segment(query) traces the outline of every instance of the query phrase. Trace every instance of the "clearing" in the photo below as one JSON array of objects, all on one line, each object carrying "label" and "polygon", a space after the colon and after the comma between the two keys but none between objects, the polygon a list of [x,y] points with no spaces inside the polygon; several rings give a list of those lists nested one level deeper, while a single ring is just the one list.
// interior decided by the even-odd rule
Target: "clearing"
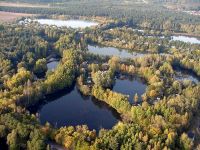
[{"label": "clearing", "polygon": [[30,16],[33,16],[35,14],[18,13],[7,12],[1,11],[0,11],[0,23],[5,23],[12,22],[18,19],[18,18]]}]

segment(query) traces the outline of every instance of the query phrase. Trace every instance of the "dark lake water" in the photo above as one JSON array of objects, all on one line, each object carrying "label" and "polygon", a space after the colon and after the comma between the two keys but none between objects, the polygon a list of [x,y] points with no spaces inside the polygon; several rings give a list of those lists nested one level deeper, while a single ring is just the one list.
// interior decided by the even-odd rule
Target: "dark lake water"
[{"label": "dark lake water", "polygon": [[127,80],[127,78],[123,80],[118,78],[116,79],[115,84],[112,90],[126,95],[129,95],[129,101],[131,104],[135,104],[134,103],[133,99],[136,93],[137,93],[139,97],[139,101],[143,100],[141,99],[141,95],[145,93],[147,86],[140,78],[135,77],[131,77],[129,78]]},{"label": "dark lake water", "polygon": [[[73,125],[71,126],[82,125],[87,125],[91,130],[94,129],[98,132],[101,128],[110,129],[120,120],[120,117],[116,110],[112,108],[107,104],[92,97],[84,97],[77,89],[75,85],[71,90],[66,90],[49,96],[45,99],[43,104],[39,104],[35,107],[30,110],[33,113],[38,113],[41,124],[46,124],[44,123],[48,122],[56,127],[66,126]],[[124,94],[131,95],[129,96],[130,103],[133,103],[133,96],[137,93],[139,97],[139,100],[141,100],[140,96],[145,92],[146,86],[141,79],[131,77],[131,78],[122,79],[118,77],[112,90]]]},{"label": "dark lake water", "polygon": [[121,49],[113,47],[109,47],[96,45],[88,45],[88,48],[89,52],[100,55],[109,56],[117,56],[121,58],[132,58],[141,57],[145,55],[146,54],[134,52],[128,52],[128,50]]},{"label": "dark lake water", "polygon": [[94,129],[98,132],[100,128],[110,129],[117,123],[120,118],[119,114],[113,108],[109,107],[106,103],[99,101],[94,98],[90,97],[85,97],[80,94],[80,93],[75,86],[74,88],[69,91],[63,91],[62,93],[58,93],[46,99],[47,103],[39,106],[39,108],[34,108],[37,113],[38,111],[39,115],[39,119],[41,123],[42,124],[46,124],[44,123],[48,122],[57,127],[73,125],[72,126],[80,125],[84,125],[84,124],[88,125],[89,129]]}]

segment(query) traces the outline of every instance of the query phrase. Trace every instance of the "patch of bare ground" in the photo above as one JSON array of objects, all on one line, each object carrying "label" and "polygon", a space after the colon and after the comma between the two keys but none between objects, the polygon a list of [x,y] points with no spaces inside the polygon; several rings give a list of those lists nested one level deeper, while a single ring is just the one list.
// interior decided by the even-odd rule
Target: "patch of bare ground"
[{"label": "patch of bare ground", "polygon": [[7,23],[12,22],[22,17],[34,16],[33,15],[33,14],[20,13],[16,13],[8,12],[0,11],[0,23]]}]

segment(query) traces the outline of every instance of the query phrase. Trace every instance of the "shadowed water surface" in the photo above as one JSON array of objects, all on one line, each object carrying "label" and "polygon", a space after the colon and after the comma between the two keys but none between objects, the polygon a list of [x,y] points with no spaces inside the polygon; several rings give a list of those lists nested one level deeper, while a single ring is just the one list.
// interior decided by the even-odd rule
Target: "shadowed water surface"
[{"label": "shadowed water surface", "polygon": [[139,97],[139,101],[143,100],[141,99],[141,95],[145,93],[147,86],[141,79],[135,77],[131,77],[129,78],[123,79],[123,80],[119,78],[116,79],[115,84],[112,90],[126,95],[129,95],[129,101],[132,105],[134,103],[133,99],[135,94],[137,93]]},{"label": "shadowed water surface", "polygon": [[38,112],[39,114],[39,119],[41,123],[42,124],[46,124],[44,123],[48,122],[55,126],[55,127],[68,126],[72,125],[73,126],[86,124],[91,130],[94,129],[98,131],[102,128],[109,129],[110,129],[117,123],[120,118],[119,114],[112,108],[110,107],[105,103],[97,100],[91,97],[85,97],[80,94],[80,93],[75,86],[74,88],[69,91],[63,91],[60,93],[55,94],[50,96],[46,100],[46,104],[41,104],[40,106],[39,104],[37,108],[34,107],[35,110],[32,109],[31,112]]}]

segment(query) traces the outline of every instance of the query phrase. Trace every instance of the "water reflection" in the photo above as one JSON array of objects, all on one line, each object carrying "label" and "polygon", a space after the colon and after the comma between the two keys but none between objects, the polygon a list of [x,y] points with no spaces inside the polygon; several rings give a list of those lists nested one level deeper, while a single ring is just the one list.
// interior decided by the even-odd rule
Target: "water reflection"
[{"label": "water reflection", "polygon": [[200,44],[200,40],[194,37],[182,36],[173,36],[171,37],[173,41],[177,41],[188,42],[192,44]]},{"label": "water reflection", "polygon": [[75,86],[71,90],[67,91],[65,90],[59,93],[50,96],[45,99],[47,103],[45,104],[41,104],[34,108],[30,109],[32,113],[33,112],[38,112],[39,114],[39,119],[41,123],[42,124],[46,124],[44,123],[48,122],[57,127],[73,125],[72,126],[87,124],[90,130],[94,129],[98,131],[102,128],[110,129],[117,123],[120,118],[119,114],[114,109],[110,107],[105,103],[95,99],[91,97],[88,97],[82,96]]},{"label": "water reflection", "polygon": [[88,45],[88,48],[89,52],[100,55],[107,56],[117,56],[121,58],[132,58],[141,57],[145,55],[146,54],[134,52],[130,52],[127,50],[117,48],[113,47],[107,47],[96,45]]},{"label": "water reflection", "polygon": [[57,66],[59,62],[58,60],[53,60],[55,61],[52,61],[48,63],[47,64],[48,71],[53,71]]},{"label": "water reflection", "polygon": [[141,96],[141,95],[145,93],[147,86],[143,80],[137,77],[129,77],[121,75],[117,77],[114,85],[112,90],[129,96],[129,102],[132,104],[134,104],[134,100],[133,100],[136,93],[137,93],[138,97],[139,97],[139,101],[142,101]]},{"label": "water reflection", "polygon": [[64,27],[79,28],[84,28],[98,25],[98,23],[96,22],[91,21],[79,20],[66,20],[50,19],[35,19],[37,20],[33,20],[39,22],[40,24],[49,25],[54,25],[58,27]]}]

